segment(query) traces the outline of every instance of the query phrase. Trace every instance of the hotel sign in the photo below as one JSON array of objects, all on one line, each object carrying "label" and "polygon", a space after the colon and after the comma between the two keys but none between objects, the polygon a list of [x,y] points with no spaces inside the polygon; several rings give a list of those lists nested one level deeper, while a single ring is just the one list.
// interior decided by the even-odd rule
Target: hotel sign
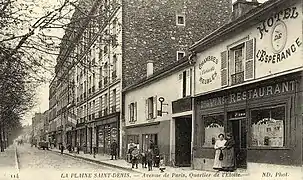
[{"label": "hotel sign", "polygon": [[226,104],[230,104],[234,103],[241,102],[248,100],[256,99],[266,97],[273,95],[277,95],[295,90],[295,81],[293,80],[291,81],[290,81],[279,83],[273,85],[265,86],[238,92],[229,94],[226,96],[221,96],[205,100],[200,101],[199,104],[201,109],[206,108],[223,105]]},{"label": "hotel sign", "polygon": [[281,62],[287,59],[292,56],[296,52],[297,52],[302,44],[300,37],[293,38],[291,42],[287,47],[286,45],[289,38],[287,29],[292,27],[287,27],[284,21],[291,19],[296,19],[299,15],[299,11],[298,13],[297,7],[290,7],[278,12],[261,23],[261,25],[257,27],[260,35],[260,39],[264,38],[266,34],[270,35],[269,41],[271,42],[271,46],[272,52],[262,49],[258,50],[256,56],[257,60],[264,63],[272,63],[272,64]]}]

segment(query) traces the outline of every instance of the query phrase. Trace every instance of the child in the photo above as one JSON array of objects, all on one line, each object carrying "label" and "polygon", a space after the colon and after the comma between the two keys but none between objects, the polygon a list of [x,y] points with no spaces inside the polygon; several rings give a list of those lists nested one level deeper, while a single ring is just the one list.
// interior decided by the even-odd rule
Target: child
[{"label": "child", "polygon": [[162,156],[160,157],[159,168],[161,172],[163,172],[165,172],[163,171],[167,168],[165,168],[164,157]]},{"label": "child", "polygon": [[138,162],[139,156],[140,154],[138,149],[136,145],[132,151],[132,155],[131,153],[132,157],[132,167],[133,169],[136,164],[136,169],[138,169]]},{"label": "child", "polygon": [[151,171],[152,170],[153,160],[153,156],[151,148],[150,150],[149,148],[146,156],[146,160],[148,165],[148,171]]},{"label": "child", "polygon": [[143,152],[141,154],[142,168],[146,168],[147,165],[146,154],[143,149]]}]

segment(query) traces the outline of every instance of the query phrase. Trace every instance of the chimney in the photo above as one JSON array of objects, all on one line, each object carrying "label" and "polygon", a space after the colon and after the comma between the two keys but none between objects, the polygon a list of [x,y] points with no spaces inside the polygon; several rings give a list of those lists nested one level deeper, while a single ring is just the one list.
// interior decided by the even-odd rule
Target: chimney
[{"label": "chimney", "polygon": [[245,0],[235,0],[237,1],[233,3],[233,6],[232,19],[231,19],[232,21],[236,19],[250,11],[252,9],[260,5],[261,3],[258,2],[258,0],[253,0],[249,1]]},{"label": "chimney", "polygon": [[147,77],[151,76],[152,74],[153,76],[153,61],[152,60],[148,60],[147,63]]}]

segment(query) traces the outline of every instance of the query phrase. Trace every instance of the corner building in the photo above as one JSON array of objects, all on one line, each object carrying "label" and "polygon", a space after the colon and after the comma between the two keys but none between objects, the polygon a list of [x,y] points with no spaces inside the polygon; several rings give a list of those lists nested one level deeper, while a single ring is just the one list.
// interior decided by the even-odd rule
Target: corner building
[{"label": "corner building", "polygon": [[[214,162],[214,144],[220,133],[232,132],[236,144],[235,148],[236,164],[237,168],[245,169],[249,172],[262,174],[263,170],[276,172],[278,168],[293,167],[298,170],[293,176],[300,175],[300,170],[302,151],[302,92],[303,88],[302,75],[303,64],[302,59],[302,2],[297,0],[270,0],[256,7],[215,31],[195,44],[191,48],[196,54],[194,89],[194,110],[195,115],[194,144],[194,157],[193,164],[195,169],[211,170]],[[250,2],[238,1],[234,5],[234,16],[241,11]]]}]

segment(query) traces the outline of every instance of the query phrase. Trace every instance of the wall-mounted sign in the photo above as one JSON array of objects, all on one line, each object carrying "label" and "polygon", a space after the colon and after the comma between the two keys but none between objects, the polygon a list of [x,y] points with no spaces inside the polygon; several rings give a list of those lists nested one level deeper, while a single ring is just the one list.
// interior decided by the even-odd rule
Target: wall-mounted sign
[{"label": "wall-mounted sign", "polygon": [[200,101],[200,108],[206,108],[227,104],[236,103],[252,99],[255,99],[278,94],[290,92],[295,90],[295,81],[293,80],[276,84],[247,90],[242,92],[232,93],[226,96],[221,96],[213,98]]},{"label": "wall-mounted sign", "polygon": [[265,47],[258,50],[256,54],[257,61],[264,63],[271,63],[271,64],[283,62],[285,60],[290,58],[293,54],[297,52],[302,44],[299,35],[295,38],[293,34],[291,36],[288,31],[295,27],[287,27],[286,22],[290,21],[290,19],[296,19],[299,15],[297,7],[289,7],[275,14],[264,21],[257,28],[260,34],[260,39],[264,39],[272,44],[270,48]]},{"label": "wall-mounted sign", "polygon": [[208,56],[203,60],[202,61],[199,65],[199,71],[200,69],[199,76],[200,74],[199,82],[202,84],[208,84],[215,80],[218,75],[218,68],[217,70],[218,59],[216,57],[212,56]]},{"label": "wall-mounted sign", "polygon": [[287,31],[285,23],[281,21],[279,21],[279,23],[278,21],[272,30],[271,39],[271,40],[273,51],[276,53],[280,53],[284,48],[287,41]]},{"label": "wall-mounted sign", "polygon": [[297,11],[297,7],[291,7],[287,8],[274,14],[274,15],[270,17],[266,20],[262,21],[260,26],[257,27],[257,28],[259,31],[260,35],[260,39],[263,39],[264,35],[265,34],[269,32],[269,28],[273,27],[276,23],[282,21],[282,20],[293,19],[297,18],[299,15],[299,13]]}]

